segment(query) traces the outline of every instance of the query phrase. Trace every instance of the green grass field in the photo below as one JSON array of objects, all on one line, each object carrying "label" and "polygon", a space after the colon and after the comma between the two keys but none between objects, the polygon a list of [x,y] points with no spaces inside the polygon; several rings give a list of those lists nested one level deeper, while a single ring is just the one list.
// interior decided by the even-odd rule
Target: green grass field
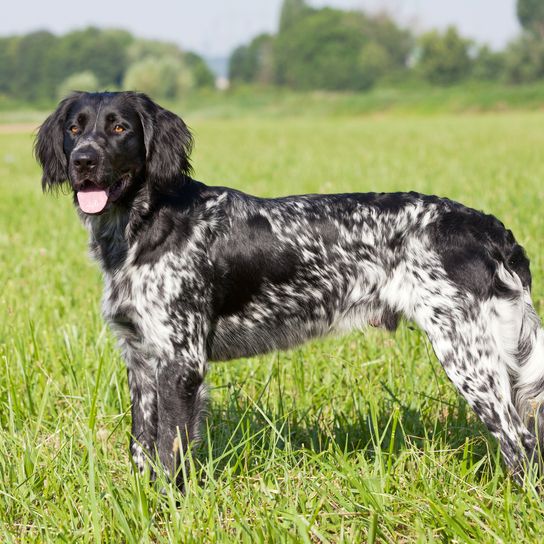
[{"label": "green grass field", "polygon": [[[372,330],[339,339],[317,341],[290,352],[214,365],[209,374],[211,402],[202,444],[192,452],[187,495],[181,496],[170,488],[164,496],[131,471],[128,454],[129,400],[124,365],[99,314],[101,283],[99,271],[87,258],[86,237],[67,196],[42,196],[38,168],[31,155],[31,134],[0,132],[0,542],[487,542],[541,542],[544,531],[544,501],[533,489],[519,490],[505,475],[496,444],[449,383],[423,334],[406,323],[393,335]],[[450,197],[500,216],[531,255],[535,305],[544,313],[544,265],[541,242],[544,238],[543,189],[544,112],[481,115],[381,116],[350,118],[260,118],[256,115],[238,119],[188,118],[196,135],[195,176],[209,183],[226,184],[264,196],[309,192],[416,190]]]}]

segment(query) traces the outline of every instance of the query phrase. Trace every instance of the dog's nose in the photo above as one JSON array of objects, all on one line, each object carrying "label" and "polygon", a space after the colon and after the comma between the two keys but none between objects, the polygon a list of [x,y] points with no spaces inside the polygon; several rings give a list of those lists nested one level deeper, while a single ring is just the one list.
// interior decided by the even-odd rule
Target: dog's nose
[{"label": "dog's nose", "polygon": [[73,155],[72,160],[75,167],[79,170],[90,170],[96,167],[99,159],[98,154],[93,148],[86,148],[78,151]]}]

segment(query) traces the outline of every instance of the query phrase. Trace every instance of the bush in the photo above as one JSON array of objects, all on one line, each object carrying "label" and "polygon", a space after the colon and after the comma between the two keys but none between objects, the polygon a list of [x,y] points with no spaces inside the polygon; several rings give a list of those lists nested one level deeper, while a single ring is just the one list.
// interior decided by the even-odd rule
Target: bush
[{"label": "bush", "polygon": [[85,29],[71,32],[62,37],[57,39],[55,47],[48,53],[54,64],[53,71],[59,82],[72,74],[88,70],[93,72],[104,87],[112,85],[117,87],[121,85],[122,80],[129,63],[127,55],[127,49],[133,38],[129,32],[116,29],[100,29],[92,27]]},{"label": "bush", "polygon": [[[176,44],[147,40],[135,39],[129,32],[117,29],[100,29],[91,27],[58,36],[46,31],[33,32],[25,35],[0,38],[0,94],[26,101],[48,101],[57,97],[58,93],[73,87],[88,88],[121,88],[129,67],[151,57],[159,60],[159,73],[157,77],[166,76],[168,81],[163,84],[156,82],[150,87],[160,89],[162,93],[167,88],[166,95],[171,96],[194,86],[214,86],[214,76],[199,56],[181,51]],[[95,79],[85,78],[74,83],[68,80],[75,74],[79,76],[90,71]],[[139,79],[148,84],[140,69]],[[157,72],[156,67],[148,67],[150,72]]]},{"label": "bush", "polygon": [[472,75],[475,79],[487,81],[498,80],[502,79],[505,68],[505,56],[503,52],[493,52],[487,45],[479,48],[473,62]]},{"label": "bush", "polygon": [[470,41],[462,38],[454,27],[450,27],[443,33],[432,31],[421,36],[419,44],[420,46],[418,68],[425,79],[434,84],[449,85],[459,82],[468,76],[471,70],[471,60],[469,54]]},{"label": "bush", "polygon": [[510,43],[505,53],[505,76],[508,82],[518,84],[532,82],[544,77],[544,41],[533,35],[529,34],[524,34],[518,39]]},{"label": "bush", "polygon": [[365,41],[362,33],[349,13],[326,8],[306,16],[298,25],[292,27],[277,36],[274,49],[276,73],[276,82],[296,89],[359,90],[369,88],[375,82],[370,75],[362,73],[361,52]]},{"label": "bush", "polygon": [[57,95],[59,99],[63,98],[73,91],[87,91],[91,92],[98,91],[100,87],[98,79],[92,71],[85,71],[73,74],[64,80],[59,86],[57,91]]},{"label": "bush", "polygon": [[274,75],[274,68],[273,49],[274,39],[271,35],[265,34],[261,34],[255,38],[246,46],[242,46],[235,49],[229,60],[229,79],[235,82],[246,82],[244,83],[256,82],[262,84],[268,84],[273,83]]},{"label": "bush", "polygon": [[365,45],[361,51],[359,60],[360,78],[365,81],[361,86],[365,88],[370,87],[379,79],[385,75],[392,65],[392,60],[387,50],[380,44],[372,41]]},{"label": "bush", "polygon": [[164,57],[160,58],[148,57],[140,61],[133,63],[128,69],[125,76],[123,84],[124,88],[144,92],[157,99],[173,99],[178,98],[194,86],[194,81],[191,72],[187,67],[179,58],[171,57]]},{"label": "bush", "polygon": [[522,27],[527,31],[541,38],[544,38],[544,2],[541,0],[517,0],[517,13],[518,19]]},{"label": "bush", "polygon": [[260,35],[249,43],[236,49],[231,56],[229,64],[229,76],[232,81],[266,84],[273,83],[303,90],[321,89],[328,90],[367,90],[380,78],[395,76],[406,69],[408,59],[413,47],[413,37],[409,31],[399,28],[391,18],[384,14],[369,17],[360,11],[343,11],[329,8],[315,9],[310,7],[302,0],[284,0],[281,13],[279,31],[276,36]]},{"label": "bush", "polygon": [[203,59],[199,55],[189,52],[184,54],[185,63],[188,66],[192,73],[195,88],[215,88],[215,76]]}]

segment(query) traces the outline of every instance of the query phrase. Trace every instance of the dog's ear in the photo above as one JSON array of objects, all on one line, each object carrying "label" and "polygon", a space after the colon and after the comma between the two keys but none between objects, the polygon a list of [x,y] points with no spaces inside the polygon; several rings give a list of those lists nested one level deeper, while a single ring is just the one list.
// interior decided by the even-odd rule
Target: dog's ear
[{"label": "dog's ear", "polygon": [[34,145],[34,153],[43,170],[42,179],[42,187],[44,191],[58,187],[67,180],[68,176],[67,169],[67,160],[63,150],[64,134],[64,125],[66,116],[71,105],[80,97],[82,93],[75,93],[62,100],[57,108],[44,122],[40,127]]},{"label": "dog's ear", "polygon": [[160,190],[167,191],[173,190],[185,181],[185,176],[190,175],[192,169],[189,157],[193,146],[193,138],[187,126],[181,118],[152,101],[147,95],[140,93],[126,93],[139,114],[143,129],[146,154],[146,173],[148,181]]}]

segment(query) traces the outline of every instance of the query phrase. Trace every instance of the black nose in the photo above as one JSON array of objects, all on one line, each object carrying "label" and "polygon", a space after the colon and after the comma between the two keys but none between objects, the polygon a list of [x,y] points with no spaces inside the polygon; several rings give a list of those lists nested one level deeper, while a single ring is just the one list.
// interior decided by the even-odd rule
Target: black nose
[{"label": "black nose", "polygon": [[75,152],[72,157],[72,161],[74,165],[77,169],[81,171],[90,170],[96,167],[98,163],[99,157],[97,151],[90,147],[83,149],[81,149]]}]

